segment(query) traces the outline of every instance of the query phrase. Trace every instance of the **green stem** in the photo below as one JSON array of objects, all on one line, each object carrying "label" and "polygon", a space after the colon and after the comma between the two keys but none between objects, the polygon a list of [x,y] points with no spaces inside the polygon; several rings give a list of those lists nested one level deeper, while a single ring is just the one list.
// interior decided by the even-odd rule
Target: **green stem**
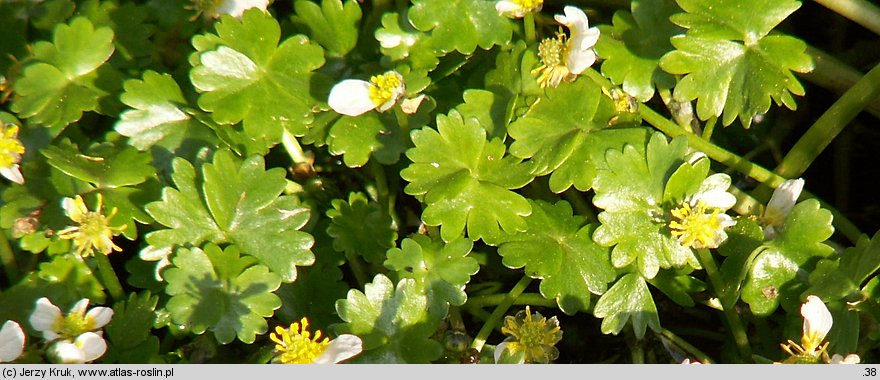
[{"label": "green stem", "polygon": [[124,292],[121,284],[106,254],[96,253],[94,256],[97,262],[98,269],[101,276],[104,287],[107,289],[112,299],[119,301],[124,299]]},{"label": "green stem", "polygon": [[877,65],[846,92],[823,114],[797,142],[783,159],[782,163],[774,171],[782,177],[795,178],[801,175],[818,156],[834,139],[853,118],[880,95],[880,65]]},{"label": "green stem", "polygon": [[644,347],[643,349],[641,340],[636,338],[634,333],[630,328],[625,330],[626,339],[626,343],[630,351],[632,360],[631,361],[632,364],[644,364],[645,362],[644,355],[645,357]]},{"label": "green stem", "polygon": [[816,0],[816,2],[875,33],[880,35],[880,8],[865,0]]},{"label": "green stem", "polygon": [[527,286],[531,283],[532,279],[527,276],[523,276],[515,286],[505,296],[504,300],[495,308],[490,317],[484,324],[477,334],[470,346],[478,351],[481,351],[488,337],[510,307],[514,302],[523,292]]},{"label": "green stem", "polygon": [[358,289],[363,289],[365,285],[368,281],[367,271],[364,265],[359,256],[356,256],[351,258],[347,258],[346,261],[349,265],[354,276],[358,284]]},{"label": "green stem", "polygon": [[379,204],[383,206],[391,218],[395,228],[399,228],[401,225],[401,221],[396,211],[394,200],[390,194],[387,178],[384,167],[373,159],[369,163],[370,169],[376,183]]},{"label": "green stem", "polygon": [[[728,302],[728,304],[722,303],[723,313],[736,343],[742,360],[745,361],[750,361],[752,356],[747,334],[739,317],[734,307],[734,303]],[[716,296],[723,302],[729,299],[726,295],[725,288],[721,274],[717,267],[710,251],[706,249],[698,249],[697,252],[699,261],[705,271]]]},{"label": "green stem", "polygon": [[[496,306],[502,303],[508,296],[508,294],[492,294],[490,295],[486,295],[469,297],[464,306],[469,309],[479,309],[491,306]],[[512,305],[531,305],[552,308],[558,307],[555,300],[548,300],[541,295],[536,293],[523,293],[516,298]]]},{"label": "green stem", "polygon": [[683,350],[692,357],[701,363],[706,364],[710,364],[714,362],[709,356],[688,342],[672,332],[664,328],[659,333],[663,338],[667,339],[674,344]]},{"label": "green stem", "polygon": [[534,14],[531,12],[527,12],[523,20],[524,24],[525,34],[527,45],[532,45],[537,41]]},{"label": "green stem", "polygon": [[[799,75],[811,82],[840,94],[844,93],[856,83],[863,75],[863,73],[849,66],[835,57],[816,48],[808,45],[807,52],[811,57],[815,65],[814,70]],[[865,110],[880,118],[880,99],[875,99]]]},{"label": "green stem", "polygon": [[[688,139],[689,146],[704,153],[711,158],[772,188],[776,188],[787,179],[756,164],[686,131],[676,123],[670,121],[655,111],[643,104],[638,109],[644,121],[671,137],[683,135]],[[863,233],[843,214],[827,203],[820,200],[821,206],[832,212],[835,229],[840,232],[855,244]],[[817,198],[806,191],[802,194],[802,198]],[[755,196],[760,200],[766,201],[768,197],[759,196]]]},{"label": "green stem", "polygon": [[11,285],[18,282],[20,276],[17,263],[15,257],[5,233],[6,232],[0,232],[0,263],[1,261],[6,275]]},{"label": "green stem", "polygon": [[403,135],[408,138],[410,134],[409,116],[405,113],[403,111],[400,107],[393,107],[396,119],[399,126]]},{"label": "green stem", "polygon": [[714,131],[715,127],[717,123],[717,117],[713,116],[708,119],[705,124],[703,129],[702,138],[707,141],[711,141],[711,137]]}]

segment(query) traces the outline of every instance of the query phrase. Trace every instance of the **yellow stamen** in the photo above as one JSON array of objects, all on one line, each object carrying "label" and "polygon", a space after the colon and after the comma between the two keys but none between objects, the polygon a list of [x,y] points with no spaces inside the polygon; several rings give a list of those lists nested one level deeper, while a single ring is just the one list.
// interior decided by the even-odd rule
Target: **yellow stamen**
[{"label": "yellow stamen", "polygon": [[285,364],[308,364],[312,363],[326,350],[329,343],[329,338],[325,337],[321,341],[322,335],[320,330],[316,331],[313,339],[308,329],[308,322],[307,318],[302,318],[301,323],[295,323],[291,324],[289,329],[285,329],[280,326],[276,327],[275,332],[270,335],[270,339],[275,342],[276,355],[275,362],[279,362]]},{"label": "yellow stamen", "polygon": [[19,127],[13,124],[4,127],[0,127],[0,168],[9,168],[20,161],[21,155],[25,153],[25,149],[18,137]]},{"label": "yellow stamen", "polygon": [[118,209],[114,207],[108,216],[103,216],[103,196],[99,193],[97,197],[97,206],[95,211],[89,211],[82,197],[78,195],[74,200],[70,210],[66,210],[71,220],[78,224],[78,226],[69,227],[57,233],[61,239],[72,240],[78,256],[87,257],[96,251],[106,255],[116,251],[121,251],[121,248],[114,244],[112,240],[113,236],[117,235],[127,227],[126,225],[114,227],[109,226],[110,221],[116,214]]},{"label": "yellow stamen", "polygon": [[670,221],[669,226],[672,236],[677,238],[683,246],[697,249],[710,248],[717,248],[721,241],[724,226],[722,220],[719,216],[719,210],[713,210],[711,214],[708,214],[705,206],[701,200],[693,210],[688,202],[684,202],[680,208],[671,210],[672,216],[677,219]]},{"label": "yellow stamen", "polygon": [[378,106],[384,105],[390,102],[392,103],[397,101],[399,97],[403,95],[403,79],[401,75],[395,72],[389,72],[381,75],[372,76],[370,80],[371,84],[369,91],[369,97],[372,102]]},{"label": "yellow stamen", "polygon": [[543,40],[539,45],[538,54],[542,64],[536,69],[532,70],[532,75],[538,75],[537,81],[542,88],[552,87],[556,87],[564,80],[570,80],[575,77],[570,72],[565,64],[568,53],[568,47],[565,40],[566,38],[564,34],[560,34],[555,38],[548,38]]}]

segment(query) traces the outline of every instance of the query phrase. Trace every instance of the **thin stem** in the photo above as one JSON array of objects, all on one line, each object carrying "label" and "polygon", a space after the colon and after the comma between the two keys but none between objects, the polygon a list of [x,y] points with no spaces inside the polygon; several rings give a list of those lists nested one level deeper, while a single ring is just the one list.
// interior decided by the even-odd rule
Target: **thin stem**
[{"label": "thin stem", "polygon": [[810,128],[791,149],[774,172],[785,178],[795,178],[803,174],[810,165],[819,155],[835,138],[852,119],[880,95],[880,65],[877,65],[837,100]]},{"label": "thin stem", "polygon": [[816,0],[816,2],[877,34],[880,34],[880,8],[865,0]]},{"label": "thin stem", "polygon": [[369,162],[370,169],[376,182],[376,186],[379,204],[384,207],[386,211],[392,219],[395,229],[402,225],[400,218],[397,214],[394,201],[396,197],[392,198],[390,194],[387,178],[384,167],[373,160]]},{"label": "thin stem", "polygon": [[[746,332],[733,304],[722,304],[724,315],[736,343],[742,360],[744,361],[751,360],[751,349]],[[698,249],[697,252],[699,260],[706,273],[714,292],[719,299],[723,301],[727,299],[724,285],[721,273],[718,269],[710,251],[706,249]]]},{"label": "thin stem", "polygon": [[711,141],[711,137],[714,131],[717,121],[717,117],[713,116],[714,117],[711,117],[707,120],[703,130],[702,137],[704,140]]},{"label": "thin stem", "polygon": [[6,275],[11,285],[18,281],[20,276],[17,263],[15,257],[8,240],[4,232],[0,232],[0,261],[2,264]]},{"label": "thin stem", "polygon": [[534,14],[531,12],[527,12],[523,20],[524,24],[525,34],[527,44],[530,45],[534,44],[537,41]]},{"label": "thin stem", "polygon": [[[469,297],[464,306],[469,309],[479,309],[491,306],[496,306],[502,303],[507,298],[508,294],[492,294],[490,295],[486,295]],[[553,308],[557,307],[555,300],[548,300],[541,295],[536,293],[522,293],[511,305],[529,305]]]},{"label": "thin stem", "polygon": [[505,297],[503,301],[495,308],[490,317],[484,324],[477,334],[470,346],[478,351],[481,351],[488,337],[495,327],[501,320],[515,300],[521,295],[527,286],[531,283],[532,279],[524,275]]},{"label": "thin stem", "polygon": [[295,137],[286,129],[284,129],[282,137],[282,143],[286,151],[291,158],[294,163],[297,164],[309,163],[309,159],[307,158],[301,146]]},{"label": "thin stem", "polygon": [[367,271],[364,265],[359,256],[354,256],[356,257],[347,258],[346,261],[349,265],[357,283],[359,289],[363,289],[364,286],[368,281]]},{"label": "thin stem", "polygon": [[96,253],[94,256],[97,262],[98,269],[101,276],[104,287],[107,289],[111,297],[112,298],[117,301],[124,299],[124,292],[121,284],[106,254]]},{"label": "thin stem", "polygon": [[[691,147],[704,153],[711,158],[772,188],[776,188],[787,179],[756,164],[699,137],[689,133],[675,123],[670,121],[644,104],[639,107],[639,113],[645,121],[672,138],[681,135],[685,135]],[[819,200],[822,206],[832,212],[834,228],[855,244],[863,233],[848,218],[826,202]],[[804,199],[817,197],[805,191],[801,194]],[[756,194],[757,199],[765,201],[770,197]]]},{"label": "thin stem", "polygon": [[403,135],[407,138],[409,137],[410,133],[409,116],[405,113],[403,111],[400,107],[393,107],[396,119],[399,126]]},{"label": "thin stem", "polygon": [[683,350],[692,357],[701,363],[706,364],[710,364],[714,362],[709,356],[682,338],[667,329],[663,328],[658,334],[667,339]]},{"label": "thin stem", "polygon": [[625,336],[626,334],[626,343],[630,351],[631,355],[631,364],[644,364],[645,362],[644,355],[645,357],[644,347],[643,349],[641,340],[636,338],[634,333],[631,329],[626,329]]}]

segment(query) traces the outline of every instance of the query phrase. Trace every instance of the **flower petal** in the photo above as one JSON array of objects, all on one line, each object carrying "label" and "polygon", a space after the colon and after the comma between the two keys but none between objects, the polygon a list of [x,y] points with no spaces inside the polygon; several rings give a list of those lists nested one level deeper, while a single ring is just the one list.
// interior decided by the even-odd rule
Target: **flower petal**
[{"label": "flower petal", "polygon": [[25,335],[21,327],[17,322],[9,320],[5,322],[0,330],[0,362],[9,362],[14,360],[22,354],[25,341]]},{"label": "flower petal", "polygon": [[498,363],[503,353],[507,348],[507,342],[505,341],[496,346],[494,352],[494,359],[495,363]]},{"label": "flower petal", "polygon": [[804,319],[803,328],[803,339],[804,347],[809,350],[818,347],[832,327],[833,319],[831,314],[821,299],[811,294],[801,308],[801,313]]},{"label": "flower petal", "polygon": [[221,3],[217,9],[218,15],[227,14],[240,19],[242,15],[247,9],[254,8],[258,8],[263,11],[265,11],[268,5],[269,0],[226,0]]},{"label": "flower petal", "polygon": [[35,308],[30,317],[29,321],[33,328],[44,333],[43,334],[45,339],[51,340],[58,337],[58,334],[53,331],[53,326],[62,316],[60,309],[49,301],[48,298],[44,297],[36,301]]},{"label": "flower petal", "polygon": [[830,364],[860,364],[860,357],[856,354],[850,354],[845,357],[839,354],[834,354],[830,360]]},{"label": "flower petal", "polygon": [[503,15],[508,16],[506,17],[520,18],[524,17],[526,11],[521,5],[514,3],[510,1],[503,0],[495,3],[496,10]]},{"label": "flower petal", "polygon": [[50,361],[54,363],[67,364],[77,364],[86,363],[85,354],[82,349],[75,344],[67,340],[57,342],[50,347],[47,352]]},{"label": "flower petal", "polygon": [[804,180],[799,178],[785,181],[775,189],[765,210],[763,216],[763,223],[768,226],[774,226],[779,227],[783,225],[786,218],[795,205],[803,189],[804,184]]},{"label": "flower petal", "polygon": [[24,184],[24,179],[20,171],[20,166],[17,164],[13,164],[12,166],[5,168],[0,168],[0,175],[16,183],[20,184]]},{"label": "flower petal", "polygon": [[362,340],[357,336],[349,334],[343,334],[332,340],[321,355],[315,359],[314,364],[335,364],[351,358],[358,354],[362,351]]},{"label": "flower petal", "polygon": [[98,329],[103,327],[110,322],[114,313],[113,309],[106,307],[95,307],[90,310],[86,315],[86,320],[92,322],[91,329]]},{"label": "flower petal", "polygon": [[358,116],[369,111],[374,109],[378,106],[370,99],[369,92],[371,84],[366,81],[353,79],[349,79],[336,84],[332,89],[329,96],[328,103],[332,109],[338,113],[349,116]]},{"label": "flower petal", "polygon": [[84,317],[88,308],[89,302],[90,302],[88,298],[83,298],[76,303],[70,310],[69,315],[74,314],[79,316]]},{"label": "flower petal", "polygon": [[736,197],[727,191],[731,185],[731,179],[727,174],[721,173],[716,173],[704,179],[699,188],[692,198],[692,203],[696,203],[697,201],[701,200],[707,208],[714,208],[726,211],[736,204]]},{"label": "flower petal", "polygon": [[101,357],[106,352],[107,346],[106,342],[103,337],[93,332],[87,332],[77,337],[74,343],[83,353],[83,358],[85,362],[91,362]]},{"label": "flower petal", "polygon": [[595,52],[591,49],[582,50],[580,49],[572,48],[569,52],[566,62],[566,67],[571,74],[579,75],[585,70],[594,64],[597,58]]}]

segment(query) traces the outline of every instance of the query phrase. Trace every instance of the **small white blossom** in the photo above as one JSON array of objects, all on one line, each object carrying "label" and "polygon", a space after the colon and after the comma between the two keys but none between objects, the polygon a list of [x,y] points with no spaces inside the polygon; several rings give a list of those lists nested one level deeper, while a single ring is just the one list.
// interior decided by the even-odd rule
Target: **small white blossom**
[{"label": "small white blossom", "polygon": [[338,113],[349,116],[358,116],[377,108],[381,112],[387,111],[402,98],[406,91],[404,80],[402,75],[394,71],[389,71],[384,74],[374,76],[368,81],[352,79],[345,80],[335,85],[331,90],[328,101],[331,108]]},{"label": "small white blossom", "polygon": [[0,362],[10,362],[16,359],[22,354],[25,341],[25,335],[21,327],[17,322],[9,320],[5,322],[0,330]]},{"label": "small white blossom", "polygon": [[771,240],[775,237],[783,225],[788,215],[795,205],[804,187],[804,179],[792,179],[784,182],[775,189],[761,218],[765,240]]},{"label": "small white blossom", "polygon": [[543,0],[503,0],[496,3],[496,10],[503,15],[513,18],[523,18],[526,14],[541,11],[543,4]]},{"label": "small white blossom", "polygon": [[50,360],[55,363],[66,364],[80,364],[93,361],[101,357],[106,352],[107,344],[101,335],[93,332],[87,332],[78,336],[74,341],[66,340],[61,340],[54,343],[48,350],[47,354]]},{"label": "small white blossom", "polygon": [[564,7],[564,15],[555,15],[556,21],[570,29],[570,37],[561,34],[554,38],[546,38],[539,44],[538,53],[541,60],[541,65],[531,73],[538,75],[538,81],[541,87],[556,87],[563,81],[569,81],[573,80],[596,61],[597,57],[593,47],[598,40],[600,33],[598,28],[590,28],[586,14],[577,7],[568,6]]},{"label": "small white blossom", "polygon": [[106,307],[95,307],[87,311],[89,300],[85,298],[77,302],[66,316],[62,315],[61,310],[47,299],[43,297],[36,302],[36,306],[29,320],[34,329],[42,332],[44,338],[49,341],[61,338],[69,340],[75,339],[84,333],[98,330],[110,322],[113,315],[113,310]]}]

